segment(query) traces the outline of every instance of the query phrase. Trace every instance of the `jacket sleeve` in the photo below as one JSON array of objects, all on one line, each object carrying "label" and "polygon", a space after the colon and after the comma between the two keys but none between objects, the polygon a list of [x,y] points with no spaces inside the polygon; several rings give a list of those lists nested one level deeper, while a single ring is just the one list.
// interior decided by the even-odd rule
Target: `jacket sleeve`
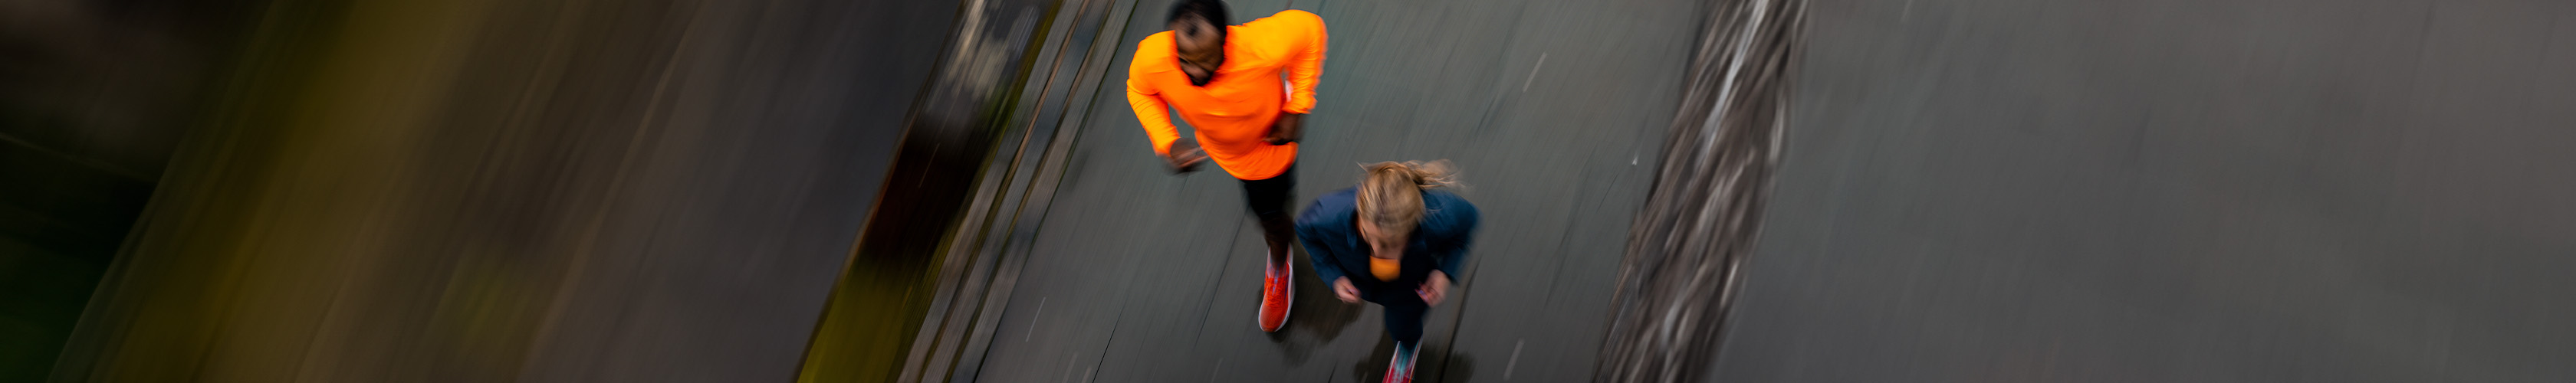
[{"label": "jacket sleeve", "polygon": [[1178,138],[1177,127],[1172,123],[1167,102],[1144,80],[1140,78],[1140,73],[1132,69],[1126,85],[1126,95],[1140,123],[1146,132],[1156,153],[1168,155],[1173,144]]},{"label": "jacket sleeve", "polygon": [[1465,263],[1469,246],[1480,223],[1480,214],[1475,207],[1460,199],[1444,207],[1444,215],[1449,216],[1443,228],[1443,241],[1438,269],[1449,276],[1454,284],[1461,276],[1459,270]]},{"label": "jacket sleeve", "polygon": [[1296,230],[1299,240],[1306,248],[1309,254],[1313,269],[1321,280],[1328,283],[1344,277],[1346,273],[1341,270],[1331,247],[1323,241],[1330,236],[1321,224],[1302,219],[1296,225]]},{"label": "jacket sleeve", "polygon": [[1278,14],[1306,27],[1303,41],[1295,48],[1287,66],[1287,81],[1290,86],[1287,102],[1282,105],[1282,112],[1304,114],[1309,112],[1316,102],[1314,95],[1328,47],[1328,37],[1324,23],[1318,16],[1302,10],[1287,10]]}]

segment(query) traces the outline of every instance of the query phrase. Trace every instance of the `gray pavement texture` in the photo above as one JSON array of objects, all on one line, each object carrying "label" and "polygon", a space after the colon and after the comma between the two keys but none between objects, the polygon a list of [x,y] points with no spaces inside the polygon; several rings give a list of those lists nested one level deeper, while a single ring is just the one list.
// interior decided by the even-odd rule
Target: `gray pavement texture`
[{"label": "gray pavement texture", "polygon": [[2576,286],[2576,203],[2567,164],[2576,163],[2576,52],[2576,3],[2561,1],[1815,1],[1785,151],[1759,245],[1713,382],[2427,382],[2560,382],[2576,380]]},{"label": "gray pavement texture", "polygon": [[[1486,219],[1458,291],[1430,313],[1420,381],[1574,381],[1588,378],[1630,220],[1645,194],[1698,24],[1699,6],[1690,2],[1616,1],[1583,4],[1532,1],[1328,2],[1232,1],[1237,23],[1292,7],[1321,14],[1332,35],[1331,50],[1300,158],[1297,209],[1314,197],[1355,183],[1362,162],[1445,159],[1456,162],[1468,186],[1460,192],[1479,206]],[[979,382],[1376,381],[1391,351],[1375,306],[1339,303],[1314,278],[1300,249],[1298,300],[1286,329],[1264,334],[1253,324],[1259,298],[1261,239],[1245,210],[1237,181],[1211,169],[1178,178],[1163,171],[1113,80],[1099,92],[997,331]],[[1137,4],[1122,45],[1161,30],[1164,1]],[[1131,48],[1121,47],[1110,73],[1123,80]]]}]

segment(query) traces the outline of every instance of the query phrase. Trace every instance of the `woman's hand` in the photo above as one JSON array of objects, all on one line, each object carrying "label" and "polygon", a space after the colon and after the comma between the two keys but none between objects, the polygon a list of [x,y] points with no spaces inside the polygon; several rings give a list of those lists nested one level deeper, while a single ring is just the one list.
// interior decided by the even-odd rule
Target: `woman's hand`
[{"label": "woman's hand", "polygon": [[1337,278],[1332,284],[1332,289],[1339,299],[1347,303],[1356,303],[1360,301],[1359,293],[1346,276],[1342,278]]},{"label": "woman's hand", "polygon": [[1434,270],[1416,292],[1427,305],[1437,305],[1444,299],[1451,282],[1447,275],[1443,272]]}]

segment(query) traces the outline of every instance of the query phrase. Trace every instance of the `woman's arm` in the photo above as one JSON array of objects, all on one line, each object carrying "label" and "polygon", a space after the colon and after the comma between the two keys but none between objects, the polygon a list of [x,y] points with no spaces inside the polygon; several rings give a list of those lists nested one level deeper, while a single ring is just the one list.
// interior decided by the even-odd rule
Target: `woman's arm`
[{"label": "woman's arm", "polygon": [[1474,206],[1455,196],[1445,196],[1446,201],[1437,213],[1426,216],[1426,228],[1431,229],[1439,260],[1438,269],[1455,281],[1459,276],[1459,268],[1464,265],[1466,256],[1474,235],[1480,224],[1480,213]]},{"label": "woman's arm", "polygon": [[1322,241],[1331,235],[1315,225],[1305,222],[1300,222],[1296,228],[1297,235],[1300,242],[1307,248],[1313,268],[1321,280],[1329,283],[1346,275],[1335,260],[1332,248]]}]

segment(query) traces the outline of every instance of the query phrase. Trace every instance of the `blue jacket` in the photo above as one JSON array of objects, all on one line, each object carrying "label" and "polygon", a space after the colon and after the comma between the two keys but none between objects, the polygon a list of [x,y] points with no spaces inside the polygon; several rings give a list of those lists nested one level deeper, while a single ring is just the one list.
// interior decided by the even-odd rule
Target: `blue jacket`
[{"label": "blue jacket", "polygon": [[1298,215],[1296,229],[1299,239],[1307,249],[1318,277],[1327,282],[1347,276],[1346,269],[1363,275],[1350,278],[1355,286],[1363,289],[1386,288],[1410,289],[1422,282],[1431,270],[1440,270],[1454,280],[1460,277],[1458,269],[1464,263],[1469,243],[1479,223],[1479,212],[1473,205],[1457,195],[1436,189],[1423,191],[1425,214],[1414,230],[1400,263],[1402,269],[1397,280],[1381,281],[1368,275],[1368,259],[1373,248],[1358,233],[1355,224],[1355,188],[1346,188],[1319,197]]}]

